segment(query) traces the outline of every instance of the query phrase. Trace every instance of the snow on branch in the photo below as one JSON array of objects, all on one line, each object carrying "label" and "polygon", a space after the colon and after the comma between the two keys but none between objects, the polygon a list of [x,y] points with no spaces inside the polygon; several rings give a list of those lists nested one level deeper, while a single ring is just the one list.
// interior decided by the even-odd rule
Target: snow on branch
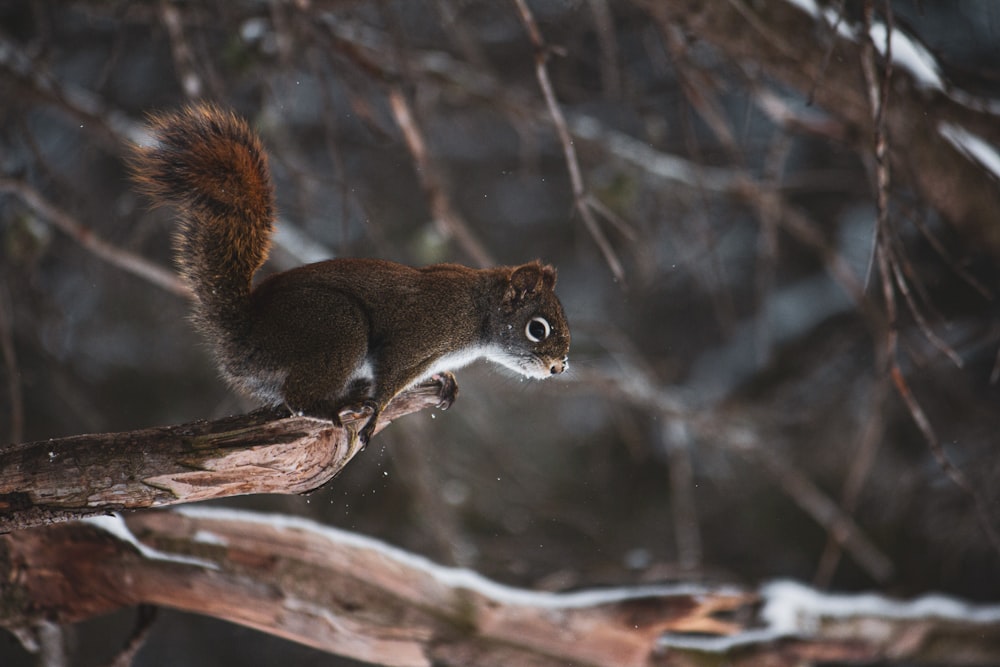
[{"label": "snow on branch", "polygon": [[735,665],[791,665],[818,660],[939,659],[946,655],[949,664],[991,664],[1000,659],[1000,607],[975,605],[936,595],[901,603],[876,595],[828,595],[786,580],[756,590],[688,585],[646,586],[554,593],[523,590],[494,582],[470,570],[445,567],[376,540],[299,518],[224,509],[186,507],[173,511],[144,513],[28,530],[0,537],[0,581],[12,582],[0,587],[0,625],[16,633],[30,648],[39,621],[74,622],[136,604],[163,606],[212,616],[332,653],[380,665],[412,667],[513,664],[534,667],[562,665],[640,667],[702,664],[706,660]]}]

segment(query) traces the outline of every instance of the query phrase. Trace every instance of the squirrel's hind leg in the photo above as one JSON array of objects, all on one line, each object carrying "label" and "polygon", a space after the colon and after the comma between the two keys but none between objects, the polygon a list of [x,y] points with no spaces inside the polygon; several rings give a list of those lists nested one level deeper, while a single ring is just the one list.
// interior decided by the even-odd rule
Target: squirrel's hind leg
[{"label": "squirrel's hind leg", "polygon": [[292,412],[331,421],[340,426],[355,422],[362,425],[358,435],[363,449],[371,438],[381,410],[377,402],[370,396],[371,382],[364,379],[353,380],[346,391],[340,385],[329,394],[330,398],[318,401],[309,399],[318,389],[315,379],[302,381],[305,391],[292,378],[292,382],[285,381],[286,404]]}]

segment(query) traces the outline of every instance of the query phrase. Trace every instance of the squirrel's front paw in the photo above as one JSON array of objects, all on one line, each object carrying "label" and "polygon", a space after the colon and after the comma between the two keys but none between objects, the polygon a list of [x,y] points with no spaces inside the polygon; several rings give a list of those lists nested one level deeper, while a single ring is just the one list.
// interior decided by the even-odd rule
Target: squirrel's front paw
[{"label": "squirrel's front paw", "polygon": [[436,407],[446,410],[453,404],[458,394],[458,383],[453,373],[446,371],[432,375],[432,379],[438,382],[440,386],[438,393],[440,400]]}]

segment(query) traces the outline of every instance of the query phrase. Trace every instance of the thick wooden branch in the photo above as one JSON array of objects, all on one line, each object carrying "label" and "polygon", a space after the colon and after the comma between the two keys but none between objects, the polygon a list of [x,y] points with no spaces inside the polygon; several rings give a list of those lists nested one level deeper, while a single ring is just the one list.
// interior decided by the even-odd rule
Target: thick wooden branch
[{"label": "thick wooden branch", "polygon": [[[147,508],[253,493],[298,494],[318,488],[336,476],[359,450],[358,424],[347,422],[341,427],[330,422],[269,410],[260,410],[250,414],[222,419],[118,433],[85,435],[12,445],[0,450],[0,532],[120,510]],[[439,404],[443,385],[432,381],[398,396],[386,409],[378,424],[377,431],[398,417]]]},{"label": "thick wooden branch", "polygon": [[771,584],[758,591],[680,586],[657,586],[557,594],[514,589],[488,580],[471,571],[444,567],[374,540],[297,518],[188,506],[174,511],[130,514],[126,519],[105,517],[0,536],[0,624],[30,643],[33,626],[40,621],[75,622],[131,605],[150,604],[209,615],[333,653],[380,665],[413,667],[481,665],[643,667],[710,664],[781,667],[822,661],[939,660],[955,665],[996,664],[1000,659],[1000,607],[976,607],[938,596],[900,603],[872,595],[828,596],[790,582]]}]

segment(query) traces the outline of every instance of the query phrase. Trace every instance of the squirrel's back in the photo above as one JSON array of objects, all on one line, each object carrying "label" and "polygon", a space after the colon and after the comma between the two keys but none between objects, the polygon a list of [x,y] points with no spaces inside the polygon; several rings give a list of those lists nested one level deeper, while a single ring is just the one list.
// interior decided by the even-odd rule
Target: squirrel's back
[{"label": "squirrel's back", "polygon": [[[183,277],[195,294],[194,321],[212,346],[223,376],[232,386],[269,403],[337,421],[344,410],[369,417],[358,436],[364,443],[372,436],[380,414],[396,395],[422,380],[485,357],[531,378],[547,377],[564,371],[570,336],[562,308],[554,293],[555,269],[537,263],[480,270],[443,264],[415,269],[379,259],[341,259],[317,263],[276,274],[251,290],[252,276],[267,258],[275,214],[274,197],[265,152],[251,127],[232,114],[207,104],[151,118],[151,144],[136,149],[131,162],[137,185],[158,203],[174,203],[180,212],[175,254]],[[443,402],[454,399],[454,382],[441,381]]]},{"label": "squirrel's back", "polygon": [[140,190],[149,195],[156,204],[171,203],[179,208],[180,224],[175,235],[176,260],[182,277],[195,294],[194,322],[211,339],[220,343],[241,336],[248,323],[248,308],[252,277],[268,257],[275,214],[274,194],[265,151],[258,138],[246,122],[229,112],[207,104],[198,104],[173,112],[151,116],[149,128],[151,135],[149,145],[136,146],[130,162],[134,178]]}]

